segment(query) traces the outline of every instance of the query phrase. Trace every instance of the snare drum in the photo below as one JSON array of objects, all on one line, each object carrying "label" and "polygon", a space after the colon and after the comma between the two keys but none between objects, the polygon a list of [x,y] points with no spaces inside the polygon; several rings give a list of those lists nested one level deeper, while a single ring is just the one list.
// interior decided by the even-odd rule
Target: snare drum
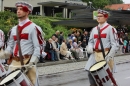
[{"label": "snare drum", "polygon": [[4,77],[6,75],[6,71],[3,65],[3,64],[0,63],[0,78]]},{"label": "snare drum", "polygon": [[15,70],[10,73],[4,78],[2,80],[0,83],[0,86],[33,86],[33,85],[25,74],[23,73],[22,72],[20,69],[17,69]]},{"label": "snare drum", "polygon": [[103,61],[100,61],[91,66],[89,71],[90,71],[91,74],[96,82],[98,86],[118,86],[115,79],[114,78],[112,73],[106,61],[105,60],[101,60]]}]

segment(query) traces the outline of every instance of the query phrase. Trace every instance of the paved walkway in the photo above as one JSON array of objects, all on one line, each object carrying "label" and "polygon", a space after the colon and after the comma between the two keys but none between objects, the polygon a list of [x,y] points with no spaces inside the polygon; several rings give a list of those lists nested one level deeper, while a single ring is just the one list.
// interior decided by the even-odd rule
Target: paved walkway
[{"label": "paved walkway", "polygon": [[[74,62],[69,63],[71,62],[69,62],[65,64],[51,65],[47,65],[49,66],[43,65],[42,67],[38,67],[38,69],[39,75],[43,75],[48,74],[58,73],[68,71],[79,69],[84,69],[85,65],[87,61],[86,59],[86,61]],[[115,59],[116,64],[122,64],[120,63],[130,62],[130,55],[128,54],[129,55],[124,55],[116,56]]]}]

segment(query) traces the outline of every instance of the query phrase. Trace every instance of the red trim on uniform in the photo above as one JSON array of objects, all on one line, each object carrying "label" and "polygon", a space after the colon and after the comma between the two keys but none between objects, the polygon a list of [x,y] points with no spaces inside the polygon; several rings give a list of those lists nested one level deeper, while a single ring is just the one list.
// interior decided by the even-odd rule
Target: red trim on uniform
[{"label": "red trim on uniform", "polygon": [[15,47],[14,52],[14,56],[17,56],[18,52],[19,48],[18,50],[18,46],[17,41]]},{"label": "red trim on uniform", "polygon": [[114,27],[113,29],[112,27],[113,33],[115,33]]},{"label": "red trim on uniform", "polygon": [[3,73],[4,71],[4,69],[2,65],[0,63],[0,68]]},{"label": "red trim on uniform", "polygon": [[[98,49],[98,47],[100,43],[100,41],[98,37],[98,34],[94,34],[94,38],[97,38],[97,40],[95,44],[95,49]],[[106,25],[105,27],[100,30],[100,34],[101,38],[107,38],[106,37],[107,34],[101,34],[103,30],[104,30],[110,25]],[[98,29],[98,28],[97,27],[97,29]],[[102,37],[102,36],[103,36],[104,37]]]},{"label": "red trim on uniform", "polygon": [[[28,39],[28,34],[21,34],[23,29],[28,26],[33,22],[30,21],[26,23],[22,26],[18,26],[20,37],[20,39],[25,38],[23,39]],[[14,50],[14,56],[17,56],[18,52],[18,45],[17,42]],[[17,37],[15,36],[13,36],[15,41],[16,39],[17,41]],[[17,28],[16,27],[16,29],[17,29]]]},{"label": "red trim on uniform", "polygon": [[38,40],[39,42],[39,44],[43,44],[43,41],[42,34],[38,29],[37,27],[36,27]]},{"label": "red trim on uniform", "polygon": [[44,40],[43,41],[42,34],[38,29],[36,26],[37,36],[40,46],[40,53],[42,54],[43,47],[40,45],[42,45]]},{"label": "red trim on uniform", "polygon": [[[20,34],[20,39],[23,39],[28,40],[28,32],[27,34],[23,33],[25,34]],[[15,35],[13,37],[15,42],[17,40],[17,36]]]},{"label": "red trim on uniform", "polygon": [[[99,35],[103,38],[106,38],[106,34],[101,34]],[[97,34],[94,34],[94,39],[97,38],[99,38]]]}]

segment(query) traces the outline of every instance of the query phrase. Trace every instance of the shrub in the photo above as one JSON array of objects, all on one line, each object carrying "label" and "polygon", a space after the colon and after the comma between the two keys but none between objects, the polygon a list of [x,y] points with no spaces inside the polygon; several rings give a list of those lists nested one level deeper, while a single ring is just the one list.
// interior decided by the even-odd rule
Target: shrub
[{"label": "shrub", "polygon": [[[58,25],[53,26],[52,23],[52,21],[57,21],[61,19],[63,20],[63,18],[49,17],[36,16],[30,15],[29,18],[35,23],[40,26],[45,34],[44,38],[47,39],[51,37],[52,35],[53,34],[54,34],[56,30],[63,31],[64,31],[65,36],[67,36],[68,32],[69,32],[67,28],[67,27],[62,26]],[[14,26],[18,24],[18,20],[16,14],[12,12],[8,11],[3,11],[5,12],[0,12],[0,30],[1,28],[4,32],[7,40],[7,34],[10,29]]]}]

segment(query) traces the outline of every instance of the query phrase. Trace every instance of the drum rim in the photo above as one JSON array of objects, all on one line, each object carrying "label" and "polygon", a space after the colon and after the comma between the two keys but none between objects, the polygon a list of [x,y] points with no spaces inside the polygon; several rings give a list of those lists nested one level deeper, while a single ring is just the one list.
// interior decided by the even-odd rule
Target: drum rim
[{"label": "drum rim", "polygon": [[[22,70],[20,69],[16,69],[14,70],[7,75],[7,76],[3,78],[0,82],[2,81],[8,76],[14,72],[19,71],[17,70]],[[4,84],[7,85],[11,84],[13,81],[13,79],[12,79],[7,82],[1,85],[0,86],[4,86]],[[21,75],[21,72],[20,72],[13,78],[16,79]]]},{"label": "drum rim", "polygon": [[[108,64],[107,63],[106,60],[102,60],[98,62],[97,62],[90,67],[89,70],[91,73],[93,73],[100,70]],[[106,64],[105,64],[100,68],[96,70],[92,71],[90,71],[90,70],[94,65],[98,63],[102,62],[105,61],[106,63]]]}]

